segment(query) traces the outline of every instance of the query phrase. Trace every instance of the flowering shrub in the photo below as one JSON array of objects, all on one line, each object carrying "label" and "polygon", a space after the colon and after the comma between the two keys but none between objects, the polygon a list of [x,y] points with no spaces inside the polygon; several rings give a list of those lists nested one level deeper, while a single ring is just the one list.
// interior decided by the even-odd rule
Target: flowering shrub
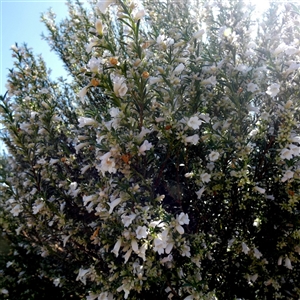
[{"label": "flowering shrub", "polygon": [[[115,0],[91,2],[92,11],[88,12],[80,3],[69,4],[70,17],[57,26],[52,12],[42,17],[50,33],[45,38],[62,59],[72,78],[71,84],[63,80],[52,81],[42,59],[36,58],[27,47],[14,46],[15,69],[10,71],[8,82],[8,95],[2,98],[2,117],[5,128],[3,139],[9,151],[2,176],[1,197],[1,225],[16,247],[20,249],[2,272],[6,274],[11,267],[19,270],[19,280],[27,281],[30,277],[18,262],[21,252],[43,258],[36,261],[41,278],[52,282],[63,291],[65,297],[96,299],[298,299],[300,294],[299,158],[300,154],[299,116],[299,9],[291,5],[271,5],[268,11],[255,20],[254,8],[241,1],[160,1],[146,0],[141,3]],[[11,283],[2,276],[3,296],[12,294]]]}]

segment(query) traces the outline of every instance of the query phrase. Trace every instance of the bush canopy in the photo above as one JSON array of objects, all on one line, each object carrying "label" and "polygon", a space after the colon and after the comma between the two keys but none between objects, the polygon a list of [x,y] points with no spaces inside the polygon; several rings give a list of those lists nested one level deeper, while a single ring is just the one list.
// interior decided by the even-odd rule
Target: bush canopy
[{"label": "bush canopy", "polygon": [[5,236],[10,242],[11,252],[1,261],[0,292],[5,299],[48,299],[74,299],[101,300],[134,299],[138,300],[157,299],[187,300],[198,299],[299,299],[300,295],[300,80],[300,9],[294,4],[271,4],[268,10],[261,12],[249,3],[238,0],[133,1],[125,0],[90,1],[90,9],[79,2],[68,1],[69,16],[57,25],[54,14],[50,11],[41,17],[49,33],[43,37],[62,60],[70,78],[53,80],[41,56],[35,56],[29,46],[11,46],[15,64],[8,74],[7,93],[1,97],[1,119],[4,127],[2,137],[8,152],[1,161],[0,224]]}]

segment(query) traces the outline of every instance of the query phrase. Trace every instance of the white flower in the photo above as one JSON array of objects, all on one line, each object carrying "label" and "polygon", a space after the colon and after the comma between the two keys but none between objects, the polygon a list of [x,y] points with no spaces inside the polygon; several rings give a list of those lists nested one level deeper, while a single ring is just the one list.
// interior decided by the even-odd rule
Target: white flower
[{"label": "white flower", "polygon": [[161,239],[159,235],[158,236],[158,237],[154,239],[154,245],[153,250],[157,252],[159,253],[157,254],[163,254],[164,252],[165,246],[165,242]]},{"label": "white flower", "polygon": [[139,253],[138,244],[136,240],[137,239],[132,239],[131,242],[131,246],[133,251],[138,254]]},{"label": "white flower", "polygon": [[159,253],[157,254],[163,254],[165,250],[165,248],[169,248],[169,249],[173,247],[173,244],[170,245],[168,233],[168,229],[165,229],[161,234],[160,232],[154,240],[154,245],[153,250],[157,252]]},{"label": "white flower", "polygon": [[120,108],[113,107],[111,109],[110,107],[109,113],[112,118],[118,117],[121,112],[119,109]]},{"label": "white flower", "polygon": [[205,187],[203,187],[198,191],[196,192],[198,200],[199,199],[201,199],[202,195],[205,190]]},{"label": "white flower", "polygon": [[190,173],[186,173],[185,176],[184,174],[185,178],[191,178],[195,175],[194,174],[193,172],[188,172]]},{"label": "white flower", "polygon": [[83,142],[85,143],[81,143],[75,146],[76,153],[77,155],[79,151],[83,148],[89,145],[89,142]]},{"label": "white flower", "polygon": [[113,300],[114,298],[113,299],[113,294],[112,294],[108,292],[104,292],[102,293],[98,296],[97,300]]},{"label": "white flower", "polygon": [[155,84],[159,82],[161,82],[164,80],[162,78],[150,76],[148,81],[149,85],[151,85]]},{"label": "white flower", "polygon": [[293,144],[291,144],[288,146],[291,151],[294,157],[295,156],[299,156],[300,154],[300,147],[297,146]]},{"label": "white flower", "polygon": [[289,55],[293,55],[300,52],[299,51],[297,48],[290,46],[289,45],[285,51],[286,54]]},{"label": "white flower", "polygon": [[115,162],[116,161],[112,158],[111,157],[111,152],[107,152],[107,153],[101,156],[100,158],[101,162],[100,167],[99,164],[96,168],[99,170],[97,171],[101,171],[104,177],[106,171],[108,171],[110,173],[116,173]]},{"label": "white flower", "polygon": [[208,183],[210,181],[211,177],[211,175],[207,173],[204,173],[200,175],[202,182]]},{"label": "white flower", "polygon": [[148,234],[148,230],[146,226],[138,226],[138,228],[136,230],[136,237],[137,239],[146,238]]},{"label": "white flower", "polygon": [[127,299],[131,289],[131,287],[129,283],[125,284],[124,284],[116,289],[118,290],[116,291],[121,292],[123,289],[124,293],[124,299]]},{"label": "white flower", "polygon": [[143,140],[143,139],[147,134],[152,132],[153,131],[144,127],[142,127],[142,129],[138,136],[137,137],[139,141],[142,140]]},{"label": "white flower", "polygon": [[261,188],[262,187],[255,186],[253,189],[259,193],[264,194],[265,193],[265,189]]},{"label": "white flower", "polygon": [[266,93],[272,97],[274,97],[279,93],[280,89],[280,85],[276,83],[273,83],[273,84],[269,86],[266,92]]},{"label": "white flower", "polygon": [[135,21],[137,21],[144,17],[145,15],[146,14],[144,9],[139,9],[141,10],[136,11],[133,17]]},{"label": "white flower", "polygon": [[212,76],[202,81],[201,82],[202,85],[208,85],[215,86],[217,83],[216,76]]},{"label": "white flower", "polygon": [[249,275],[249,281],[255,282],[257,280],[258,276],[257,272],[256,274],[252,275]]},{"label": "white flower", "polygon": [[201,113],[199,116],[203,121],[208,123],[210,120],[210,118],[209,114],[207,114]]},{"label": "white flower", "polygon": [[293,151],[291,149],[285,148],[281,150],[280,157],[283,159],[288,159],[288,160],[292,159],[293,155]]},{"label": "white flower", "polygon": [[194,136],[189,136],[184,139],[185,144],[186,143],[190,143],[194,145],[195,145],[197,144],[199,140],[199,135],[197,134],[192,135]]},{"label": "white flower", "polygon": [[109,210],[109,214],[110,214],[112,213],[114,208],[119,204],[121,203],[122,199],[120,198],[113,199],[113,196],[112,198],[113,200],[109,203],[108,204],[110,208]]},{"label": "white flower", "polygon": [[247,84],[247,91],[248,91],[253,93],[259,90],[259,89],[258,85],[251,82]]},{"label": "white flower", "polygon": [[89,61],[87,65],[91,72],[96,73],[99,71],[100,64],[100,60],[98,58],[92,57]]},{"label": "white flower", "polygon": [[78,94],[78,96],[79,96],[82,103],[84,104],[85,102],[84,98],[86,95],[87,91],[89,87],[89,85],[84,87],[83,87]]},{"label": "white flower", "polygon": [[148,247],[148,244],[146,243],[144,243],[140,248],[138,256],[141,257],[145,262],[146,260],[146,251]]},{"label": "white flower", "polygon": [[84,207],[85,206],[90,202],[96,199],[97,195],[92,195],[88,196],[84,195],[83,198]]},{"label": "white flower", "polygon": [[40,200],[36,200],[32,208],[33,214],[36,214],[40,212],[44,206],[44,202]]},{"label": "white flower", "polygon": [[287,256],[285,259],[284,266],[289,269],[293,269],[291,262],[291,261]]},{"label": "white flower", "polygon": [[124,263],[126,264],[130,257],[132,252],[132,251],[131,247],[125,254],[123,257],[124,259]]},{"label": "white flower", "polygon": [[184,70],[185,66],[183,63],[181,63],[174,69],[173,74],[179,74]]},{"label": "white flower", "polygon": [[116,1],[112,0],[100,0],[99,2],[98,0],[97,6],[101,13],[104,14],[105,14],[106,10],[110,4],[114,3]]},{"label": "white flower", "polygon": [[202,37],[205,32],[205,30],[203,29],[201,29],[199,30],[193,34],[193,38],[196,39],[200,39],[198,38]]},{"label": "white flower", "polygon": [[18,216],[21,211],[22,213],[23,209],[22,209],[20,204],[15,205],[11,210],[10,213],[14,214],[12,215],[14,216]]},{"label": "white flower", "polygon": [[125,96],[126,93],[128,89],[126,84],[125,82],[125,78],[123,77],[115,76],[113,79],[113,88],[114,92],[117,97],[121,97]]},{"label": "white flower", "polygon": [[124,225],[124,227],[128,227],[132,222],[135,218],[136,216],[137,215],[133,213],[129,215],[124,215],[126,214],[122,215],[122,217],[121,218]]},{"label": "white flower", "polygon": [[146,151],[150,150],[153,146],[152,143],[148,142],[148,140],[145,140],[141,146],[139,148],[139,155],[145,155],[145,151]]},{"label": "white flower", "polygon": [[247,247],[246,243],[242,242],[242,250],[245,254],[249,254],[248,253],[250,250],[248,246]]},{"label": "white flower", "polygon": [[74,196],[72,197],[77,197],[78,193],[80,192],[80,188],[77,189],[78,185],[78,183],[76,182],[71,182],[71,185],[70,183],[68,194]]},{"label": "white flower", "polygon": [[[92,292],[89,292],[89,296],[86,297],[86,300],[95,300],[97,297],[99,300],[98,296],[99,295]],[[105,300],[108,298],[104,298]]]},{"label": "white flower", "polygon": [[294,172],[290,170],[287,170],[281,180],[283,182],[284,182],[292,178],[293,178],[294,174]]},{"label": "white flower", "polygon": [[86,278],[89,272],[91,271],[89,267],[89,269],[84,269],[80,268],[78,275],[76,279],[76,281],[80,280],[85,286],[86,284]]},{"label": "white flower", "polygon": [[190,118],[187,123],[188,126],[194,129],[199,129],[199,128],[202,123],[201,119],[200,121],[199,118],[196,116],[194,116]]},{"label": "white flower", "polygon": [[92,118],[83,117],[79,117],[78,121],[79,123],[78,127],[79,126],[81,128],[85,126],[94,126],[98,124],[97,121],[96,121]]},{"label": "white flower", "polygon": [[24,123],[20,123],[19,128],[24,131],[29,133],[30,131],[30,127],[31,127],[30,123],[22,122]]},{"label": "white flower", "polygon": [[281,53],[285,51],[287,48],[288,47],[285,43],[281,43],[273,52],[274,55],[276,56]]},{"label": "white flower", "polygon": [[189,221],[189,217],[188,214],[181,212],[180,214],[176,216],[176,218],[177,222],[181,225],[186,224],[188,225],[190,220]]},{"label": "white flower", "polygon": [[85,165],[87,166],[83,166],[81,169],[81,174],[83,174],[92,166],[90,165]]},{"label": "white flower", "polygon": [[57,164],[55,163],[59,162],[59,159],[55,159],[51,158],[49,162],[50,165]]},{"label": "white flower", "polygon": [[115,254],[116,257],[118,257],[120,248],[122,243],[122,240],[119,238],[114,247],[112,251],[111,252]]},{"label": "white flower", "polygon": [[184,228],[179,224],[178,223],[175,227],[175,229],[176,229],[178,233],[182,235],[184,232]]},{"label": "white flower", "polygon": [[261,259],[259,258],[263,255],[262,254],[257,248],[254,248],[254,255],[257,259]]},{"label": "white flower", "polygon": [[183,256],[190,257],[191,255],[190,251],[190,247],[187,245],[183,245],[181,249],[181,255]]},{"label": "white flower", "polygon": [[212,151],[209,155],[209,157],[210,161],[214,162],[215,161],[218,159],[220,154],[216,151]]},{"label": "white flower", "polygon": [[91,39],[89,43],[86,47],[87,54],[88,52],[89,54],[92,50],[92,48],[98,44],[98,41],[96,39],[92,39],[92,41]]}]

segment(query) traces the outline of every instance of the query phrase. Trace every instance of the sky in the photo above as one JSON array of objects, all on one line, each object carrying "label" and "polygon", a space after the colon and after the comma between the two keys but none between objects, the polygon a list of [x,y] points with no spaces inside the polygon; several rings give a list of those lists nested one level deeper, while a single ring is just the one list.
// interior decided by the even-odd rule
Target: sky
[{"label": "sky", "polygon": [[[51,52],[47,42],[41,39],[42,31],[46,35],[48,34],[45,26],[40,20],[41,13],[46,12],[51,7],[57,16],[56,20],[58,21],[64,19],[68,14],[67,6],[65,4],[65,0],[54,0],[50,1],[36,0],[0,0],[0,67],[1,71],[0,78],[0,95],[4,95],[6,91],[5,85],[7,81],[8,69],[13,67],[12,51],[9,49],[16,43],[21,46],[24,42],[30,47],[32,47],[35,54],[41,54],[46,62],[46,65],[52,69],[51,77],[54,79],[61,76],[67,77],[67,74],[63,67],[63,65],[58,56],[53,52]],[[6,151],[4,144],[0,140],[0,155],[3,150]]]},{"label": "sky", "polygon": [[12,59],[10,47],[17,42],[19,46],[24,43],[33,48],[34,53],[38,54],[42,53],[44,59],[48,67],[52,68],[52,77],[56,78],[60,76],[66,76],[66,72],[63,68],[59,58],[54,52],[51,52],[47,42],[41,39],[41,33],[44,32],[47,36],[47,31],[45,25],[40,20],[41,13],[47,11],[50,6],[57,16],[57,20],[61,20],[67,16],[67,7],[64,0],[54,0],[50,1],[36,0],[0,0],[1,4],[0,9],[0,41],[1,45],[0,56],[1,73],[0,82],[0,94],[3,95],[6,91],[5,86],[7,79],[8,69],[13,67],[13,59]]}]

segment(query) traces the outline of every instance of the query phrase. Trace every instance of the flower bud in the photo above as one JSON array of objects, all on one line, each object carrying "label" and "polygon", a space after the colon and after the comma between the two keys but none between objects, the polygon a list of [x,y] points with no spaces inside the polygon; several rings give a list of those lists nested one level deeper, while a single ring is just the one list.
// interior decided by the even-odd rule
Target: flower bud
[{"label": "flower bud", "polygon": [[96,30],[101,37],[103,34],[103,25],[100,19],[97,19],[95,24]]},{"label": "flower bud", "polygon": [[284,107],[287,109],[289,109],[292,105],[293,104],[292,100],[288,100],[285,105]]}]

